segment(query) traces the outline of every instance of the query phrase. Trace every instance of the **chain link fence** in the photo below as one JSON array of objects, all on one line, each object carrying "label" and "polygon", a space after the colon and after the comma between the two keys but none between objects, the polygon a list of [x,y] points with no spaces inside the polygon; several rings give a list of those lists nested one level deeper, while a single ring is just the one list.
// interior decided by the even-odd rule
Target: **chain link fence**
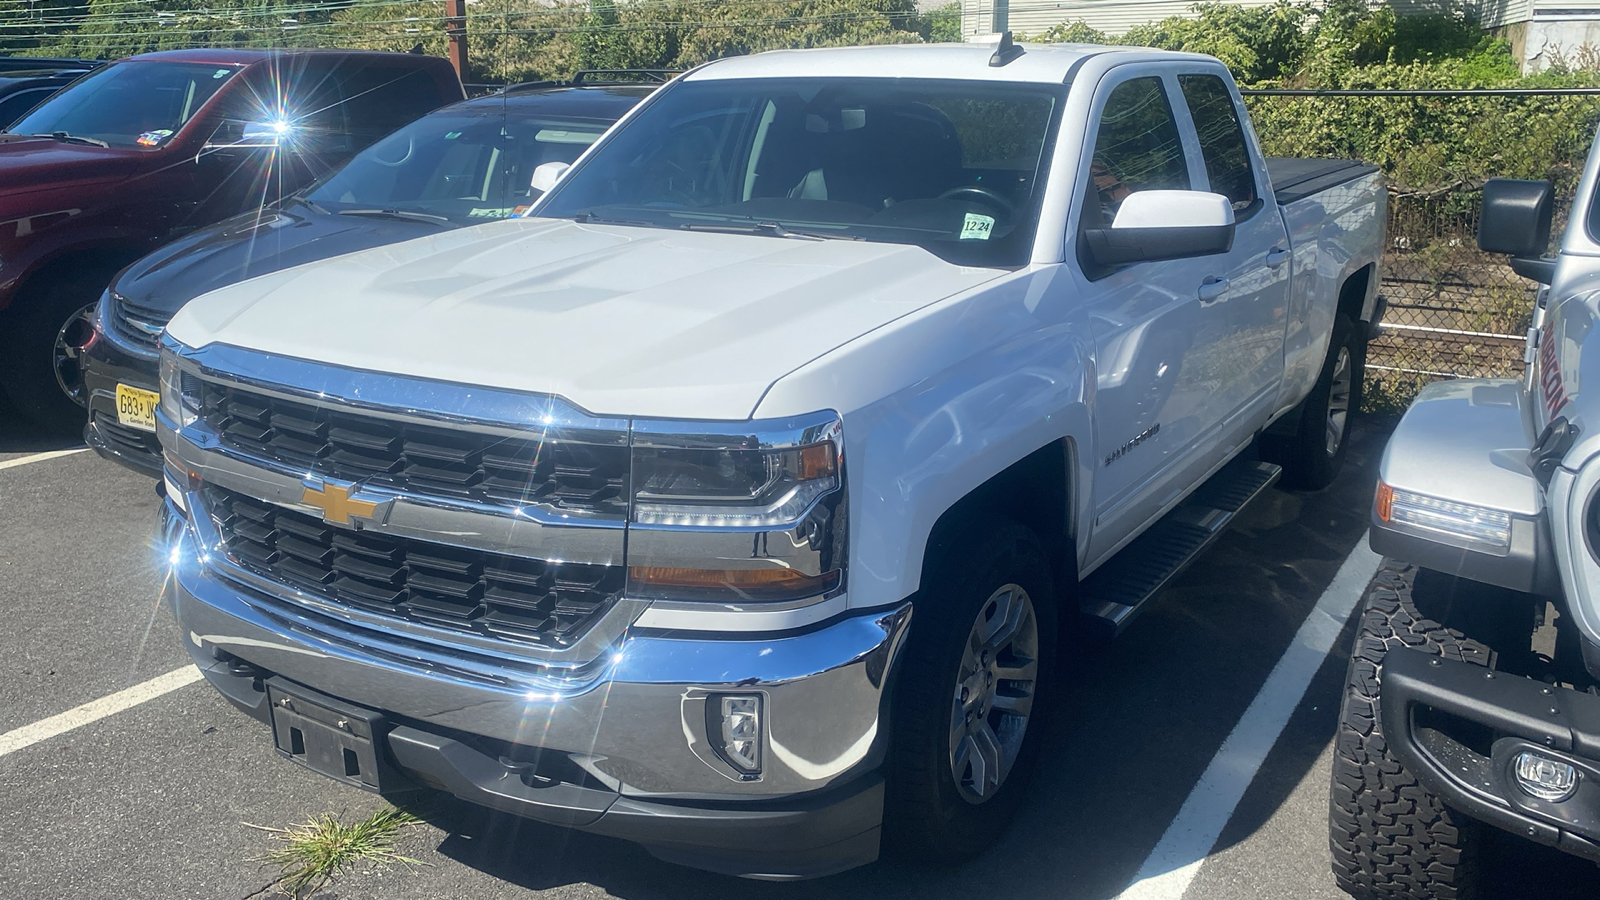
[{"label": "chain link fence", "polygon": [[[1516,377],[1524,371],[1524,348],[1539,285],[1513,273],[1503,257],[1480,252],[1475,244],[1483,180],[1493,176],[1548,178],[1557,186],[1554,234],[1559,240],[1600,110],[1600,89],[1481,91],[1451,90],[1298,91],[1284,90],[1246,92],[1263,142],[1272,154],[1350,156],[1374,162],[1384,170],[1389,189],[1388,246],[1382,263],[1380,291],[1390,304],[1381,333],[1368,347],[1365,409],[1376,412],[1400,412],[1424,385],[1446,377]],[[1359,138],[1326,123],[1297,133],[1300,124],[1315,119],[1322,123],[1343,121],[1367,132]],[[1509,122],[1521,126],[1496,147],[1493,131]],[[1292,113],[1281,104],[1300,104]]]}]

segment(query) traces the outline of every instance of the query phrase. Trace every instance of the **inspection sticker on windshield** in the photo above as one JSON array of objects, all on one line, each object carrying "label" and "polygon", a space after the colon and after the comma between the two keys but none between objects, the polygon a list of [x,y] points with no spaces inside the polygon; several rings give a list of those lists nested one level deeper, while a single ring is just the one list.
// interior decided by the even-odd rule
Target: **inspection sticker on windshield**
[{"label": "inspection sticker on windshield", "polygon": [[989,240],[995,220],[991,217],[972,213],[966,213],[959,240]]},{"label": "inspection sticker on windshield", "polygon": [[154,147],[159,146],[174,133],[170,130],[163,129],[145,132],[139,135],[136,142],[139,146]]}]

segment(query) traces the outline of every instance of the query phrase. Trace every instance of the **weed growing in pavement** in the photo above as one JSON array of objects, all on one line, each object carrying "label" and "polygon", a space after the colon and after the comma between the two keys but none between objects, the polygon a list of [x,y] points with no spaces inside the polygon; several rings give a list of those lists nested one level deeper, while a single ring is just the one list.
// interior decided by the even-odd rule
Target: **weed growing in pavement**
[{"label": "weed growing in pavement", "polygon": [[245,824],[269,833],[283,845],[267,854],[261,861],[278,865],[282,872],[272,885],[289,897],[299,898],[313,896],[332,879],[358,862],[378,863],[399,862],[409,865],[424,865],[420,861],[398,854],[394,847],[395,838],[403,828],[421,823],[414,815],[388,805],[362,821],[346,826],[334,813],[324,813],[302,823],[283,828]]}]

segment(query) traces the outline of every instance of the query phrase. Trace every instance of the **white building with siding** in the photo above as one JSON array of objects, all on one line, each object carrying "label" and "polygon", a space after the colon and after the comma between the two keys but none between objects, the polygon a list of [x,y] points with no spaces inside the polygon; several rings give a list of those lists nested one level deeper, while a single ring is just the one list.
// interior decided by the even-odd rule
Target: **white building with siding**
[{"label": "white building with siding", "polygon": [[[961,0],[963,33],[971,41],[1005,30],[1034,35],[1054,26],[1079,21],[1108,34],[1119,35],[1133,27],[1173,16],[1191,15],[1195,0]],[[1485,26],[1509,38],[1528,72],[1541,70],[1555,53],[1573,58],[1584,44],[1600,52],[1600,0],[1467,0],[1466,5],[1475,7]],[[1440,0],[1374,0],[1395,7],[1401,14],[1437,11]],[[1222,0],[1243,7],[1270,6],[1276,0]]]}]

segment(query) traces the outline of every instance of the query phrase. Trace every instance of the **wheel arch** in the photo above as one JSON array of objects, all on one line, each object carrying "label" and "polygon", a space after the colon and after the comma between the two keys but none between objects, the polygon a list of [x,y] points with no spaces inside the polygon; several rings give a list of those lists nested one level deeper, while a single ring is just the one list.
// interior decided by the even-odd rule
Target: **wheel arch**
[{"label": "wheel arch", "polygon": [[108,284],[119,271],[140,258],[145,251],[140,247],[120,245],[92,244],[64,248],[40,259],[15,276],[11,283],[11,290],[6,294],[7,304],[0,308],[0,313],[16,309],[18,314],[25,314],[27,299],[47,286],[54,277],[64,273],[103,273]]},{"label": "wheel arch", "polygon": [[1017,521],[1034,532],[1045,546],[1058,592],[1063,585],[1076,584],[1078,520],[1076,474],[1079,459],[1077,443],[1069,436],[1053,440],[999,471],[956,500],[935,521],[929,533],[922,560],[922,582],[928,581],[932,567],[944,556],[967,523],[984,516],[995,515]]},{"label": "wheel arch", "polygon": [[1370,262],[1345,274],[1340,285],[1337,306],[1337,314],[1345,315],[1353,322],[1368,324],[1375,313],[1374,302],[1376,296],[1377,262]]}]

